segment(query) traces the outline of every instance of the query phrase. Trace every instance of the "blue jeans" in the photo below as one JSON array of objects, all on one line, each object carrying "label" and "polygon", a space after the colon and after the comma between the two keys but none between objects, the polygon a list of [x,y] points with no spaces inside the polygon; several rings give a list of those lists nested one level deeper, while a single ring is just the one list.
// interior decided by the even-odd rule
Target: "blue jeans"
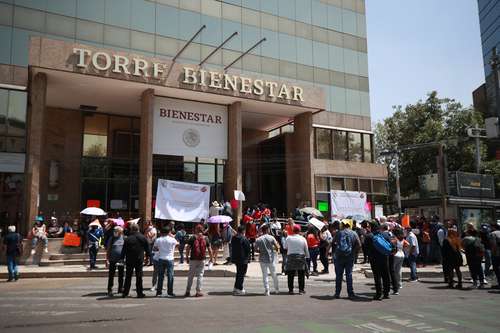
[{"label": "blue jeans", "polygon": [[157,295],[161,295],[162,294],[164,278],[165,276],[165,272],[167,275],[167,292],[168,296],[173,294],[174,272],[174,261],[172,260],[167,260],[159,259],[158,270],[158,278]]},{"label": "blue jeans", "polygon": [[492,254],[491,250],[487,249],[486,248],[484,255],[485,262],[484,267],[484,273],[487,277],[488,276],[493,272],[491,272],[492,258]]},{"label": "blue jeans", "polygon": [[417,256],[411,254],[408,256],[408,260],[410,268],[410,278],[411,280],[415,280],[418,278],[417,275],[417,265],[416,267]]},{"label": "blue jeans", "polygon": [[[309,272],[317,272],[317,260],[319,253],[319,248],[317,247],[315,248],[309,248],[310,258],[307,258],[307,264]],[[312,261],[313,268],[311,271],[311,263]]]},{"label": "blue jeans", "polygon": [[8,268],[9,280],[14,279],[17,277],[18,273],[16,258],[16,256],[14,255],[7,255],[7,264]]},{"label": "blue jeans", "polygon": [[91,268],[95,268],[96,266],[97,255],[98,253],[99,248],[97,243],[90,243],[88,248],[89,252],[89,264]]},{"label": "blue jeans", "polygon": [[335,294],[340,295],[342,287],[342,282],[344,271],[345,271],[347,287],[348,295],[350,296],[354,295],[352,275],[353,268],[354,262],[354,258],[351,256],[334,256],[334,260],[336,279],[336,283]]}]

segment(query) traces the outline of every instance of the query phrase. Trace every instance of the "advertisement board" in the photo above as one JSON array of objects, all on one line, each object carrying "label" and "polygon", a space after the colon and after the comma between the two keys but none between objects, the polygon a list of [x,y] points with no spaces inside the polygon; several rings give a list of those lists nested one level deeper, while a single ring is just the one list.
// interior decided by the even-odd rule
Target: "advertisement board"
[{"label": "advertisement board", "polygon": [[363,192],[332,190],[330,195],[331,201],[331,214],[332,218],[345,218],[349,216],[354,217],[358,219],[363,218],[370,218],[371,216],[370,210],[367,204],[367,195]]},{"label": "advertisement board", "polygon": [[161,155],[187,156],[224,159],[227,159],[227,107],[223,105],[196,102],[155,96],[153,144],[153,153]]}]

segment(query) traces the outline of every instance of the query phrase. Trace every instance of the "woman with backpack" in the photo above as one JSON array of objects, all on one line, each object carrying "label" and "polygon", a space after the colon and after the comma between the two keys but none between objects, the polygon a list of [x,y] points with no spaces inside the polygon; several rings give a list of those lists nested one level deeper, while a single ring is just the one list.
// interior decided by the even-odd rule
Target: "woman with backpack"
[{"label": "woman with backpack", "polygon": [[186,250],[186,261],[189,265],[189,269],[185,297],[189,297],[194,277],[196,274],[197,280],[195,297],[203,297],[202,288],[202,283],[207,249],[211,258],[212,256],[212,251],[208,237],[204,235],[203,225],[197,225],[195,228],[195,234],[188,240]]},{"label": "woman with backpack", "polygon": [[462,241],[462,245],[465,251],[467,262],[469,268],[470,274],[473,280],[473,286],[477,288],[479,282],[479,288],[484,288],[484,275],[482,265],[482,260],[484,253],[484,248],[476,230],[473,226],[469,226],[466,232],[466,236]]},{"label": "woman with backpack", "polygon": [[463,260],[461,251],[462,247],[461,241],[458,234],[456,228],[449,228],[447,234],[449,235],[443,240],[442,251],[443,261],[446,261],[446,276],[448,283],[448,288],[454,288],[453,283],[454,272],[455,270],[458,280],[457,289],[462,289],[462,274],[460,268],[463,264]]}]

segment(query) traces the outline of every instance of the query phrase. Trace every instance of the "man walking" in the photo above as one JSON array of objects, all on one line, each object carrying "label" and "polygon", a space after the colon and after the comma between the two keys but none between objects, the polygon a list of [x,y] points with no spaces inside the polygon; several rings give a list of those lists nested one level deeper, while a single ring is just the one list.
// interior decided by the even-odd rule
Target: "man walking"
[{"label": "man walking", "polygon": [[355,255],[361,247],[361,243],[357,233],[350,229],[350,226],[348,222],[344,220],[341,224],[342,228],[336,235],[336,240],[337,246],[334,255],[334,259],[336,278],[335,298],[340,298],[343,276],[345,271],[348,295],[350,299],[355,298],[353,287],[352,272],[355,259]]},{"label": "man walking", "polygon": [[158,255],[158,283],[156,291],[156,296],[161,298],[163,287],[164,278],[165,276],[165,271],[167,275],[167,298],[174,298],[175,294],[173,293],[174,275],[174,254],[175,248],[179,246],[179,243],[172,232],[171,228],[167,226],[161,230],[161,236],[157,238],[153,246],[154,249],[159,252]]},{"label": "man walking", "polygon": [[269,234],[269,224],[264,224],[261,228],[262,235],[256,241],[256,250],[259,254],[259,260],[262,273],[264,286],[265,290],[265,295],[268,296],[270,295],[270,291],[268,279],[268,270],[272,277],[274,284],[274,290],[275,294],[279,294],[279,283],[276,271],[275,265],[277,256],[277,252],[279,251],[279,245],[275,238]]},{"label": "man walking", "polygon": [[22,238],[20,234],[16,232],[16,227],[12,225],[7,228],[8,233],[3,240],[3,246],[6,253],[8,270],[8,278],[7,282],[18,281],[19,277],[17,266],[17,259],[22,253]]},{"label": "man walking", "polygon": [[124,289],[122,297],[128,297],[131,285],[132,276],[135,270],[136,278],[136,287],[137,297],[141,298],[145,297],[143,290],[143,285],[142,280],[143,274],[144,254],[147,253],[150,258],[150,249],[146,239],[139,231],[139,226],[135,223],[130,225],[129,236],[125,239],[121,258],[126,260],[126,275]]},{"label": "man walking", "polygon": [[109,264],[108,279],[108,298],[113,296],[112,288],[113,290],[114,278],[116,270],[118,268],[118,293],[123,293],[124,271],[124,265],[121,259],[121,255],[123,250],[124,242],[123,232],[123,228],[119,226],[115,226],[113,230],[113,236],[108,240],[107,251],[107,260]]},{"label": "man walking", "polygon": [[414,228],[416,228],[416,225],[414,221],[412,221],[408,230],[407,240],[409,244],[409,252],[408,259],[410,267],[410,278],[409,282],[417,282],[418,280],[417,273],[417,269],[416,262],[419,255],[419,246],[417,238],[413,231]]},{"label": "man walking", "polygon": [[231,260],[236,266],[236,277],[233,292],[233,296],[239,296],[247,294],[243,287],[244,281],[245,276],[248,268],[248,264],[250,260],[250,243],[245,236],[245,232],[246,228],[245,225],[239,225],[236,236],[232,238],[231,245]]},{"label": "man walking", "polygon": [[188,240],[186,250],[186,258],[189,268],[185,297],[189,297],[195,274],[197,278],[196,291],[195,297],[203,297],[202,289],[202,285],[207,249],[211,258],[212,256],[211,247],[207,236],[203,235],[203,226],[198,224],[195,228],[195,235]]}]

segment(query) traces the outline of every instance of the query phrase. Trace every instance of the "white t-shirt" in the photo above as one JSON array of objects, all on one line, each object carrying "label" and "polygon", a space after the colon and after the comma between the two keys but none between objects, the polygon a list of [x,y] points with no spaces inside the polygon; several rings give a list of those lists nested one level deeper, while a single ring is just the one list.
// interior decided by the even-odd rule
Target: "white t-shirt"
[{"label": "white t-shirt", "polygon": [[175,248],[178,244],[178,242],[174,237],[169,235],[170,236],[164,236],[157,238],[154,244],[154,248],[158,248],[159,253],[158,258],[161,260],[174,260],[174,252]]},{"label": "white t-shirt", "polygon": [[287,248],[287,253],[288,255],[293,254],[298,254],[302,255],[302,254],[306,256],[306,258],[309,258],[309,253],[306,239],[299,235],[294,235],[296,234],[287,237],[284,246],[286,250]]}]

